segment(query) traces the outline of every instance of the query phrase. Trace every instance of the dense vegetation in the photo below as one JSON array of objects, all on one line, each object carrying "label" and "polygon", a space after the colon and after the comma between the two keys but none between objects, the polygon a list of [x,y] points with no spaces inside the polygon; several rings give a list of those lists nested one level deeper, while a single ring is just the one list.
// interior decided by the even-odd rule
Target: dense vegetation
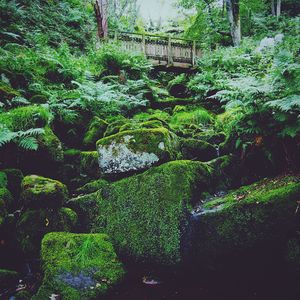
[{"label": "dense vegetation", "polygon": [[[98,40],[94,3],[76,0],[0,0],[0,285],[0,298],[15,293],[14,287],[23,263],[41,257],[44,279],[35,280],[38,284],[28,284],[27,288],[16,294],[17,299],[45,299],[56,293],[67,299],[93,299],[104,295],[126,275],[116,253],[126,262],[130,261],[174,266],[191,260],[216,267],[215,259],[262,244],[286,251],[282,259],[299,272],[300,258],[300,238],[295,233],[294,212],[298,213],[300,159],[300,7],[297,1],[287,0],[282,2],[280,13],[271,9],[271,1],[223,1],[223,7],[213,1],[177,0],[177,7],[185,17],[174,23],[174,35],[196,40],[203,53],[192,73],[157,71],[143,54],[124,51],[119,42],[103,42]],[[137,1],[110,1],[108,29],[146,32],[150,27],[139,19]],[[237,42],[226,14],[230,2],[235,2],[239,7],[241,39]],[[163,32],[163,27],[157,25],[157,32]],[[78,233],[50,233],[54,231]]]}]

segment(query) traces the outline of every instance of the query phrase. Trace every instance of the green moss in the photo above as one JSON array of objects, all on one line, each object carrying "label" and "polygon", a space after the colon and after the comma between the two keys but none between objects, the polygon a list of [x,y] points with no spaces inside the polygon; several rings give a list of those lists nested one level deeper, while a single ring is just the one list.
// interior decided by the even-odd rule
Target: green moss
[{"label": "green moss", "polygon": [[34,175],[30,175],[25,177],[22,182],[22,190],[21,197],[25,207],[28,208],[33,208],[58,207],[62,206],[68,197],[68,191],[66,186],[59,181]]},{"label": "green moss", "polygon": [[89,194],[97,191],[105,187],[109,184],[106,180],[102,179],[100,179],[92,181],[77,189],[77,193],[82,194]]},{"label": "green moss", "polygon": [[15,90],[8,85],[3,83],[0,83],[0,99],[3,100],[1,99],[11,100],[15,97],[20,96],[20,93],[16,90]]},{"label": "green moss", "polygon": [[14,196],[16,198],[18,198],[21,190],[21,183],[24,177],[22,171],[18,169],[14,169],[10,168],[11,169],[5,169],[1,171],[4,172],[6,174],[7,178],[8,185],[7,186],[8,188]]},{"label": "green moss", "polygon": [[15,208],[14,201],[13,197],[9,190],[5,188],[0,188],[0,202],[1,200],[5,203],[5,207],[8,211],[12,211]]},{"label": "green moss", "polygon": [[16,294],[15,295],[14,299],[17,300],[30,300],[32,296],[28,291],[21,291]]},{"label": "green moss", "polygon": [[100,174],[100,170],[98,160],[98,155],[97,151],[84,151],[80,153],[80,171],[84,174],[88,175],[91,178],[99,178]]},{"label": "green moss", "polygon": [[39,146],[39,152],[43,154],[47,160],[49,160],[52,162],[62,162],[64,158],[64,154],[61,142],[58,138],[53,132],[50,127],[45,127],[45,134],[44,134],[38,138]]},{"label": "green moss", "polygon": [[46,108],[39,106],[26,106],[22,107],[16,108],[4,113],[0,113],[0,123],[5,125],[13,131],[27,130],[31,128],[41,127],[45,127],[48,123],[51,116],[49,112]]},{"label": "green moss", "polygon": [[188,128],[192,125],[196,125],[197,126],[210,124],[212,123],[214,119],[213,115],[203,108],[195,108],[197,109],[186,111],[182,111],[174,113],[170,121],[170,127],[175,130],[181,129]]},{"label": "green moss", "polygon": [[181,144],[181,151],[184,159],[207,161],[211,160],[217,157],[217,151],[214,146],[206,142],[200,140],[192,139],[182,139]]},{"label": "green moss", "polygon": [[7,186],[7,174],[6,176],[5,172],[1,171],[0,174],[0,188],[6,188]]},{"label": "green moss", "polygon": [[84,146],[85,146],[92,150],[95,149],[96,142],[101,138],[103,137],[106,130],[108,126],[108,123],[105,121],[97,117],[94,117],[90,123],[88,129],[88,130],[85,134],[83,142]]},{"label": "green moss", "polygon": [[4,226],[6,215],[7,217],[7,212],[6,205],[4,201],[5,200],[0,199],[0,228],[1,228],[3,224]]},{"label": "green moss", "polygon": [[72,159],[74,157],[78,158],[80,156],[81,150],[75,149],[67,149],[69,150],[65,150],[64,152],[64,156],[66,159],[70,159],[68,158]]},{"label": "green moss", "polygon": [[3,269],[0,269],[0,290],[14,287],[17,283],[18,277],[19,279],[19,274],[15,271]]},{"label": "green moss", "polygon": [[[231,192],[223,198],[218,198],[205,204],[204,208],[210,208],[220,204],[224,205],[224,208],[229,208],[233,206],[249,204],[268,203],[271,201],[279,201],[278,199],[284,200],[286,198],[292,193],[292,194],[300,190],[300,183],[298,177],[288,176],[286,177],[280,177],[272,179],[265,179],[251,185],[242,187],[237,190]],[[241,197],[242,201],[236,201]]]},{"label": "green moss", "polygon": [[197,201],[203,191],[207,191],[211,180],[211,168],[204,163],[191,161],[173,161],[151,169],[142,174],[127,178],[112,184],[102,192],[104,199],[99,198],[101,206],[99,209],[101,216],[98,220],[98,225],[93,229],[101,231],[104,230],[111,236],[118,250],[140,261],[150,262],[156,262],[164,264],[173,264],[178,263],[181,259],[181,241],[182,231],[181,224],[185,217],[186,210],[191,207],[193,203]]},{"label": "green moss", "polygon": [[67,204],[70,207],[77,213],[78,217],[78,229],[82,232],[90,232],[99,221],[102,215],[101,211],[102,207],[102,203],[101,190],[93,192],[88,194],[79,196],[68,201]]},{"label": "green moss", "polygon": [[196,242],[194,246],[197,259],[203,262],[208,261],[222,255],[232,253],[253,247],[257,245],[264,245],[270,249],[279,243],[277,242],[284,240],[287,235],[294,227],[294,216],[300,194],[300,184],[299,177],[287,176],[270,179],[266,179],[251,185],[242,187],[236,191],[230,192],[227,196],[210,201],[203,205],[204,212],[201,216],[197,225],[197,233]]},{"label": "green moss", "polygon": [[96,298],[105,294],[118,282],[123,278],[124,271],[107,236],[103,234],[81,234],[59,233],[50,233],[44,237],[42,244],[42,250],[41,252],[44,275],[43,283],[36,296],[32,298],[34,300],[47,299],[53,294],[59,294],[65,300],[87,300]]},{"label": "green moss", "polygon": [[26,256],[30,257],[35,256],[35,257],[39,254],[41,241],[44,235],[47,233],[55,231],[71,231],[75,226],[77,221],[77,217],[76,213],[69,208],[62,208],[57,211],[49,209],[32,210],[28,210],[23,213],[20,218],[17,224],[17,238],[19,242],[22,249]]},{"label": "green moss", "polygon": [[126,118],[121,118],[123,119],[117,120],[113,122],[108,125],[106,130],[104,134],[104,137],[107,137],[115,134],[119,132],[120,128],[125,124],[129,122],[128,121]]},{"label": "green moss", "polygon": [[170,119],[170,115],[166,112],[161,110],[154,110],[150,109],[146,111],[148,112],[144,112],[136,114],[133,118],[134,120],[141,121],[147,121],[151,119],[156,119],[161,120],[166,122]]}]

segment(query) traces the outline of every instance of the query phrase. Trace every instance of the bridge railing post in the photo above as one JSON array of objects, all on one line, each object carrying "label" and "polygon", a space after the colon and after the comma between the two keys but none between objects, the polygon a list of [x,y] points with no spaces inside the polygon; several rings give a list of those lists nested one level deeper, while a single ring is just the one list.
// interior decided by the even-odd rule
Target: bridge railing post
[{"label": "bridge railing post", "polygon": [[192,45],[192,66],[194,67],[196,64],[196,42],[197,41],[193,40]]},{"label": "bridge railing post", "polygon": [[114,33],[114,40],[117,41],[118,39],[118,33],[117,29]]},{"label": "bridge railing post", "polygon": [[168,40],[168,49],[167,53],[168,57],[168,61],[167,62],[168,66],[171,66],[173,64],[172,51],[172,47],[171,38],[169,35]]},{"label": "bridge railing post", "polygon": [[146,56],[146,41],[145,34],[142,34],[142,51]]}]

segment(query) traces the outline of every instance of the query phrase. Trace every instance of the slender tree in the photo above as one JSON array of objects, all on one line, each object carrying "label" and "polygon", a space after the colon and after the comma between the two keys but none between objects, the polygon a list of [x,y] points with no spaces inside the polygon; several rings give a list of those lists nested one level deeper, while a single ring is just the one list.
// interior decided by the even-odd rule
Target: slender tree
[{"label": "slender tree", "polygon": [[96,17],[98,34],[98,38],[101,39],[106,38],[108,34],[108,5],[107,0],[96,0],[94,4],[95,15]]},{"label": "slender tree", "polygon": [[241,26],[240,13],[239,0],[226,0],[226,4],[229,22],[230,22],[231,29],[231,33],[234,46],[239,46],[241,41]]}]

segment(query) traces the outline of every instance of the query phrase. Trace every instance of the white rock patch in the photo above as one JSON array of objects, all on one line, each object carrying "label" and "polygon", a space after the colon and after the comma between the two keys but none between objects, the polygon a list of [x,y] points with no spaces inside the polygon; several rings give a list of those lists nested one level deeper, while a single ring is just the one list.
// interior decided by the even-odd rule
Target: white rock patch
[{"label": "white rock patch", "polygon": [[[136,170],[147,168],[151,166],[155,163],[159,161],[159,157],[154,153],[140,152],[134,152],[128,148],[126,144],[113,142],[109,145],[103,146],[98,146],[99,160],[99,165],[102,172],[108,174],[121,173]],[[133,136],[125,136],[124,139],[125,142],[129,142]]]}]

